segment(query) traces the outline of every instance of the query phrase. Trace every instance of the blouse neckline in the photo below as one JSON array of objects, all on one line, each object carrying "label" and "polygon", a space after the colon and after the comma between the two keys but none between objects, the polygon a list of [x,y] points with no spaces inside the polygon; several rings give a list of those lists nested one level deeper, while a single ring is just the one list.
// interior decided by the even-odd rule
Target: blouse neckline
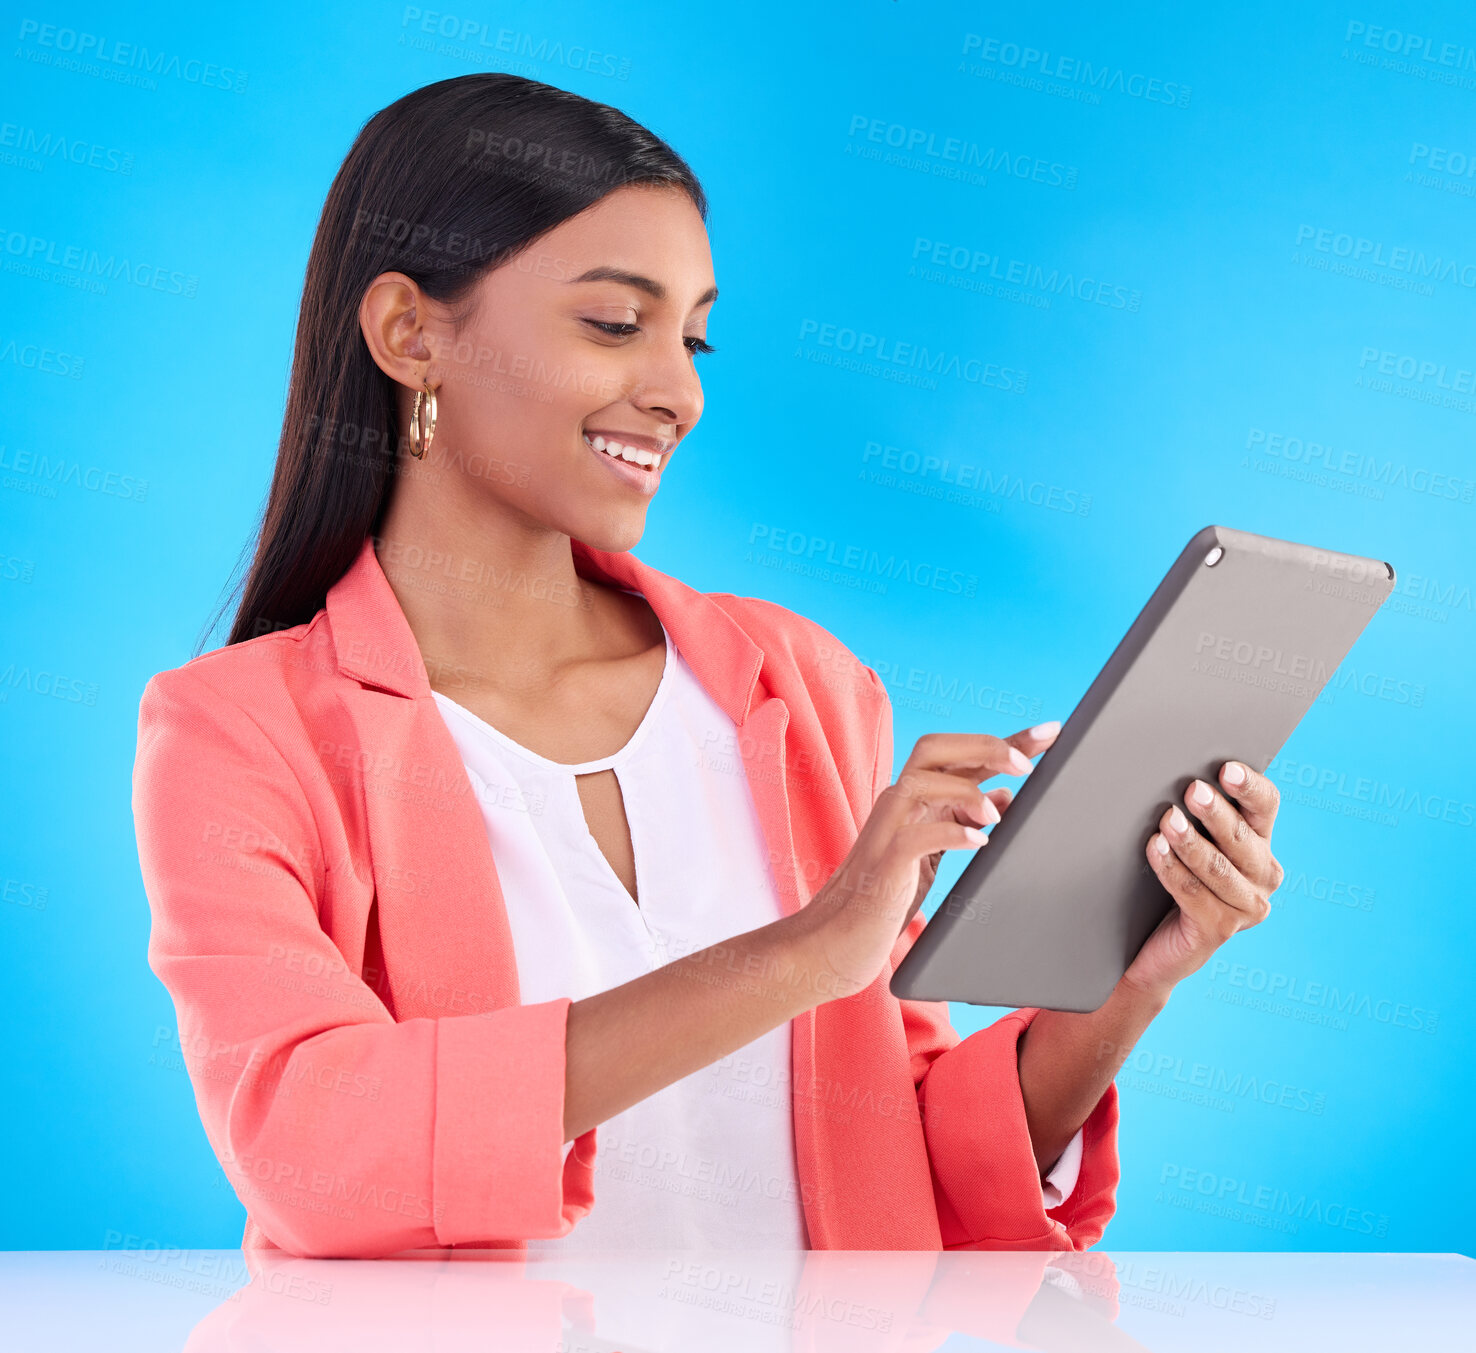
[{"label": "blouse neckline", "polygon": [[663,623],[662,627],[665,653],[663,671],[656,691],[642,719],[626,744],[615,752],[603,757],[578,763],[564,763],[551,760],[527,748],[450,697],[432,689],[432,694],[442,707],[449,709],[491,738],[508,751],[547,770],[572,775],[590,773],[614,767],[633,755],[658,717],[660,707],[674,678],[675,658],[674,646],[669,632]]}]

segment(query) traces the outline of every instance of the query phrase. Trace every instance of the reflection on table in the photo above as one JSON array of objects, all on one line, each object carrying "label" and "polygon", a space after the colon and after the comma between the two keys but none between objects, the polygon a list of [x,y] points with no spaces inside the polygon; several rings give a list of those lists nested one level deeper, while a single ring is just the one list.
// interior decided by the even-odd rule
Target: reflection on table
[{"label": "reflection on table", "polygon": [[1470,1350],[1476,1343],[1476,1261],[1460,1255],[1061,1252],[597,1252],[548,1256],[484,1250],[420,1251],[376,1261],[304,1260],[269,1251],[169,1250],[132,1236],[102,1251],[0,1253],[0,1308],[6,1312],[5,1346],[19,1349],[186,1349],[190,1353],[266,1348],[289,1353],[416,1353],[468,1347],[562,1353],[640,1353],[644,1350],[742,1350],[746,1353],[904,1353],[984,1347],[1054,1350],[1257,1350]]}]

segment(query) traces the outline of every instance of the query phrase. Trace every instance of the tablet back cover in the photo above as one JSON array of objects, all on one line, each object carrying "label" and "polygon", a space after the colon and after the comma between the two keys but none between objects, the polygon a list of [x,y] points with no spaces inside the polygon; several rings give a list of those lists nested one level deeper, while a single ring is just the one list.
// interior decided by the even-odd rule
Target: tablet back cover
[{"label": "tablet back cover", "polygon": [[[1211,525],[1192,538],[1012,801],[894,974],[889,988],[898,998],[1081,1011],[1098,1009],[1153,930],[1174,905],[1144,855],[1161,816],[1198,777],[1217,787],[1219,765],[1234,758],[1263,773],[1393,587],[1394,571],[1387,563]],[[1217,546],[1222,552],[1212,566],[1205,561]]]}]

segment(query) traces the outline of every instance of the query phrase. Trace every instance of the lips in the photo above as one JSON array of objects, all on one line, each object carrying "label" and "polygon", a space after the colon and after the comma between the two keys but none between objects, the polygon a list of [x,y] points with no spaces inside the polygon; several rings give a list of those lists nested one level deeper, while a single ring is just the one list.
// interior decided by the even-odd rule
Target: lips
[{"label": "lips", "polygon": [[665,459],[665,453],[669,444],[665,440],[634,434],[610,434],[586,431],[583,439],[598,453],[642,468],[659,470]]},{"label": "lips", "polygon": [[[643,448],[630,448],[633,452],[655,463],[643,465],[637,460],[626,460],[623,454],[613,455],[609,451],[610,442],[598,434],[586,434],[584,439],[592,454],[621,482],[647,497],[653,496],[660,484],[661,472],[660,463],[655,453],[646,453]],[[595,445],[596,439],[605,444],[603,450]],[[624,452],[624,444],[619,444],[621,451]]]}]

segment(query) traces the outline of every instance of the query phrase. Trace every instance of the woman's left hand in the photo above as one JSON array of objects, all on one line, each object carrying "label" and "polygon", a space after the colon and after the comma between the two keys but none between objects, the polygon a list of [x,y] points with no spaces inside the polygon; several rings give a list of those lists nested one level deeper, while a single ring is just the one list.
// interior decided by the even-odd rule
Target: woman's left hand
[{"label": "woman's left hand", "polygon": [[[1177,905],[1150,936],[1122,978],[1120,983],[1164,1000],[1179,981],[1199,969],[1211,954],[1235,933],[1260,923],[1270,911],[1269,896],[1280,886],[1285,872],[1270,850],[1270,835],[1279,804],[1279,792],[1268,779],[1238,762],[1226,762],[1219,773],[1223,793],[1196,779],[1185,792],[1185,808],[1203,823],[1212,840],[1199,833],[1177,807],[1167,810],[1146,847],[1147,858]],[[1203,804],[1196,795],[1209,796]]]}]

